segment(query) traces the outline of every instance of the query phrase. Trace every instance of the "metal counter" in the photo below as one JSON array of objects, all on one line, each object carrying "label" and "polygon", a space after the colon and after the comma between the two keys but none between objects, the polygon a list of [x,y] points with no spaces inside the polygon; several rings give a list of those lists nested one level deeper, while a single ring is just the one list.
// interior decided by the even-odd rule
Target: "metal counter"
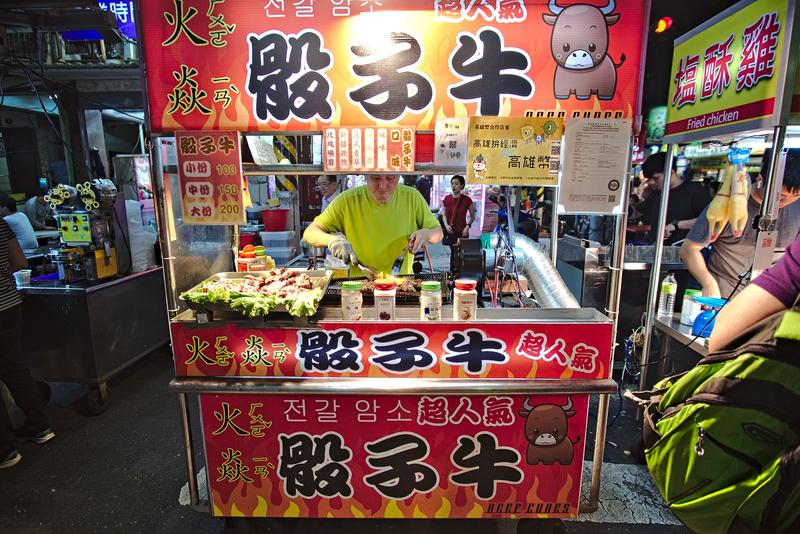
[{"label": "metal counter", "polygon": [[168,342],[169,338],[162,268],[151,270],[100,283],[82,282],[66,285],[59,280],[35,282],[20,288],[23,295],[23,348],[26,360],[35,379],[45,381],[58,381],[84,383],[93,387],[86,398],[86,409],[93,414],[102,413],[110,401],[107,380],[142,357]]},{"label": "metal counter", "polygon": [[[477,308],[478,322],[482,324],[495,322],[499,324],[521,323],[526,324],[544,323],[549,324],[565,322],[595,324],[612,322],[609,318],[593,308],[574,308],[570,309],[544,308],[496,308]],[[350,324],[352,321],[343,321],[340,307],[321,307],[314,316],[306,318],[292,317],[287,314],[273,314],[257,319],[246,318],[236,311],[226,315],[216,314],[211,322],[242,324],[257,328],[307,328],[310,323],[340,321]],[[394,323],[419,322],[419,306],[397,306]],[[193,310],[186,310],[174,318],[171,322],[205,322],[202,318],[198,321],[198,315]],[[444,320],[421,324],[455,325],[455,329],[465,329],[476,323],[443,319]],[[387,323],[374,318],[374,308],[364,306],[364,318],[358,324],[371,322],[381,324]],[[442,306],[442,317],[450,317],[452,306]]]}]

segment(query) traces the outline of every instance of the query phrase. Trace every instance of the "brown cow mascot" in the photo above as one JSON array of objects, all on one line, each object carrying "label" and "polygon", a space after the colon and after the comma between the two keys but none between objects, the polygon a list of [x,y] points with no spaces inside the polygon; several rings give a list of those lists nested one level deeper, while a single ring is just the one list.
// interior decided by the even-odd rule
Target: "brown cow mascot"
[{"label": "brown cow mascot", "polygon": [[531,405],[527,397],[523,404],[523,408],[518,411],[519,415],[525,419],[525,436],[529,443],[526,455],[527,464],[532,465],[542,463],[546,465],[551,465],[557,462],[562,465],[570,465],[573,460],[574,446],[581,438],[577,436],[574,442],[567,436],[568,426],[568,418],[576,415],[570,396],[566,405],[544,404],[536,406]]},{"label": "brown cow mascot", "polygon": [[553,84],[554,96],[558,99],[568,99],[573,93],[578,100],[587,100],[595,93],[600,100],[608,100],[613,99],[617,83],[617,69],[625,62],[625,54],[620,55],[620,63],[615,63],[608,54],[609,38],[608,26],[615,24],[621,15],[613,12],[615,8],[615,0],[608,0],[608,4],[601,8],[586,4],[573,4],[566,7],[559,6],[555,0],[550,0],[548,7],[550,12],[542,14],[546,24],[553,26],[551,37],[551,53],[557,64]]}]

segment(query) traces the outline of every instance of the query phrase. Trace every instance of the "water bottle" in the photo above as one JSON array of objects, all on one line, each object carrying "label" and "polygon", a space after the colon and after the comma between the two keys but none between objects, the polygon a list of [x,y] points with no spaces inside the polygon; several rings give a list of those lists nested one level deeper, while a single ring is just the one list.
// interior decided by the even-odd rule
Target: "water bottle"
[{"label": "water bottle", "polygon": [[660,288],[658,312],[658,316],[667,319],[671,319],[673,314],[677,291],[677,282],[672,272],[668,274],[662,282]]}]

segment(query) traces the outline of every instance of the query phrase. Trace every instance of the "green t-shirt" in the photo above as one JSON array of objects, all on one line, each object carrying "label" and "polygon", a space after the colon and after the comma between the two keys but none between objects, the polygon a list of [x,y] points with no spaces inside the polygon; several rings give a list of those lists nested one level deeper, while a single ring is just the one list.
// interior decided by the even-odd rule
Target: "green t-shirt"
[{"label": "green t-shirt", "polygon": [[[338,195],[322,214],[315,218],[315,222],[331,233],[342,232],[352,244],[359,261],[384,273],[391,273],[392,266],[407,243],[411,234],[420,229],[438,228],[439,224],[421,195],[416,189],[399,184],[390,201],[384,205],[376,203],[366,186],[350,189]],[[402,274],[411,274],[412,256],[408,253],[403,263]],[[351,269],[351,274],[361,274],[359,269]]]}]

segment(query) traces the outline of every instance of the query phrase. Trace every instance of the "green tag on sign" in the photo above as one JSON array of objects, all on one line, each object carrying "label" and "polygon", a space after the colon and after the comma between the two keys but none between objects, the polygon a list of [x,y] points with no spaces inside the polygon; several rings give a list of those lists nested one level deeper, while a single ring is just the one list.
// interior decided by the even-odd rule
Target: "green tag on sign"
[{"label": "green tag on sign", "polygon": [[778,328],[775,333],[776,338],[796,340],[800,342],[800,313],[793,311],[786,311]]}]

